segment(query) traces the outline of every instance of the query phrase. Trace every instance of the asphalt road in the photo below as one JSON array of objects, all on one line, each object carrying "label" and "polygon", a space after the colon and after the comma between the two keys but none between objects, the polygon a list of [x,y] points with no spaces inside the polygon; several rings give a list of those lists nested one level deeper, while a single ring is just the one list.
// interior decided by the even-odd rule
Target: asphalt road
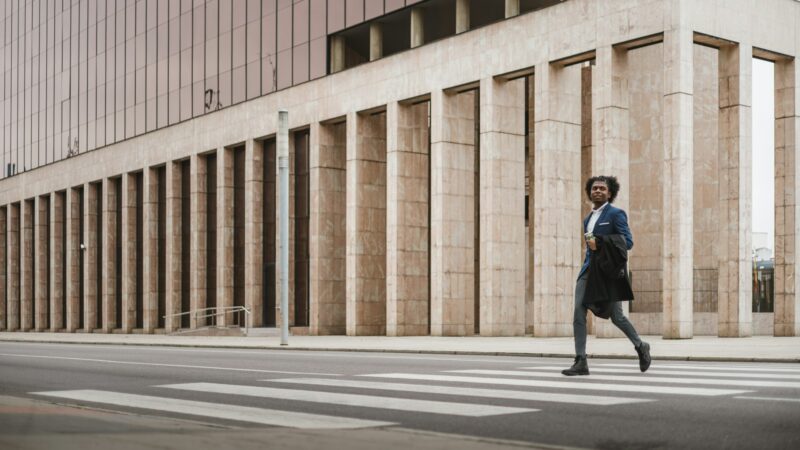
[{"label": "asphalt road", "polygon": [[634,360],[590,360],[591,377],[562,377],[559,370],[571,364],[566,359],[336,352],[228,350],[157,347],[0,343],[0,448],[184,448],[199,449],[223,445],[244,448],[398,448],[502,448],[555,446],[609,449],[713,448],[774,449],[800,448],[800,364],[668,362],[655,361],[650,372],[641,375]]}]

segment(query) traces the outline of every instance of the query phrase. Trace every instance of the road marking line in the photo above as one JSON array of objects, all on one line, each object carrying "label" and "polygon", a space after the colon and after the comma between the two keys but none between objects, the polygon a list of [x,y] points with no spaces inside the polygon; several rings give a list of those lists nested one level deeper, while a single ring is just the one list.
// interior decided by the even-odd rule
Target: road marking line
[{"label": "road marking line", "polygon": [[[710,377],[735,377],[733,378],[779,379],[800,380],[800,374],[796,375],[780,374],[763,374],[747,373],[725,372],[706,372],[682,370],[662,370],[659,365],[659,369],[652,369],[648,370],[647,374],[670,375],[680,375]],[[639,373],[639,367],[631,365],[627,369],[619,368],[593,367],[589,370],[593,373]],[[557,366],[537,366],[535,367],[523,367],[522,370],[550,370],[559,371],[565,368]]]},{"label": "road marking line", "polygon": [[165,385],[159,387],[200,392],[237,395],[340,405],[427,413],[477,417],[533,412],[539,410],[533,409],[476,404],[409,399],[316,391],[274,388],[255,386],[221,384],[213,383],[186,383]]},{"label": "road marking line", "polygon": [[322,386],[354,388],[449,395],[453,395],[488,398],[497,398],[519,400],[578,404],[604,406],[649,402],[654,400],[633,398],[567,394],[559,393],[488,389],[397,383],[374,382],[357,380],[331,379],[290,378],[292,379],[269,379],[260,381]]},{"label": "road marking line", "polygon": [[[641,374],[634,376],[608,375],[591,375],[593,380],[616,381],[628,381],[650,383],[698,384],[705,384],[735,386],[760,387],[800,388],[800,382],[784,382],[761,380],[740,380],[718,379],[688,378],[656,377],[645,374]],[[469,370],[449,370],[444,372],[453,373],[478,374],[483,375],[510,376],[532,377],[555,378],[563,378],[563,374],[557,373],[545,372],[502,370],[491,370],[471,369]]]},{"label": "road marking line", "polygon": [[394,425],[396,423],[339,417],[232,405],[122,393],[96,390],[75,390],[65,391],[33,392],[34,395],[60,398],[119,406],[168,412],[268,425],[308,429],[320,428],[329,429],[341,429],[375,427]]},{"label": "road marking line", "polygon": [[[732,371],[755,372],[777,372],[800,373],[800,368],[796,369],[779,367],[771,368],[766,368],[762,365],[754,368],[741,366],[728,366],[708,365],[710,366],[693,365],[663,364],[659,363],[657,368],[672,369],[697,369],[717,371]],[[615,363],[602,363],[595,366],[610,367],[630,367],[636,363],[623,364]]]},{"label": "road marking line", "polygon": [[658,394],[667,394],[705,396],[714,396],[744,394],[753,391],[726,389],[674,387],[672,386],[628,385],[586,382],[582,380],[576,380],[572,382],[564,381],[533,380],[527,379],[492,378],[446,375],[437,375],[402,373],[386,373],[384,374],[369,374],[360,376],[372,377],[417,380],[453,382],[500,385],[557,388],[588,390],[600,390],[624,392],[636,392]]},{"label": "road marking line", "polygon": [[114,364],[151,366],[198,369],[209,370],[237,371],[242,372],[270,373],[283,374],[307,375],[322,376],[343,376],[340,374],[299,372],[255,369],[252,369],[190,365],[139,362],[126,361],[68,357],[37,355],[13,354],[0,353],[0,356],[27,358],[54,359]]},{"label": "road marking line", "polygon": [[774,401],[779,402],[795,402],[800,403],[800,399],[796,398],[781,398],[769,397],[747,396],[737,396],[733,398],[739,399],[756,400]]}]

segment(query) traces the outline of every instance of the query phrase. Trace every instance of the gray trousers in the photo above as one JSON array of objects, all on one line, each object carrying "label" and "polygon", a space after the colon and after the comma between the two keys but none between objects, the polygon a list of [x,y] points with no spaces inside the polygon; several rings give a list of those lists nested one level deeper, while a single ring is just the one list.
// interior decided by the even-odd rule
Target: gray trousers
[{"label": "gray trousers", "polygon": [[[587,308],[583,305],[583,301],[588,275],[587,271],[576,281],[574,312],[573,326],[575,347],[576,356],[586,357],[586,347],[587,331],[586,326]],[[621,301],[613,302],[611,317],[612,322],[621,330],[637,348],[642,342],[632,323],[625,317],[622,308]]]}]

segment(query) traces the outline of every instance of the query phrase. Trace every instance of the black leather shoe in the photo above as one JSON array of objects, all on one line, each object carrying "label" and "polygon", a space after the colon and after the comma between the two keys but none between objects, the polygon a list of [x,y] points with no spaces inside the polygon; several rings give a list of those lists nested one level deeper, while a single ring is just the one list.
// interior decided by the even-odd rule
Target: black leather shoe
[{"label": "black leather shoe", "polygon": [[573,365],[568,369],[562,370],[562,374],[567,376],[584,375],[589,375],[588,363],[585,356],[577,356]]},{"label": "black leather shoe", "polygon": [[638,354],[639,360],[639,365],[641,372],[646,372],[651,364],[650,347],[648,343],[642,342],[639,347],[635,347]]}]

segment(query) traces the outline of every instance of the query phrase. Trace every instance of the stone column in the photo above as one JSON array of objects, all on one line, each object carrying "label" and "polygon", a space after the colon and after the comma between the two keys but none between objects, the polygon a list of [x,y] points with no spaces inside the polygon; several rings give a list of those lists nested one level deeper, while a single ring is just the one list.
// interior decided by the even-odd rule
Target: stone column
[{"label": "stone column", "polygon": [[136,217],[137,195],[141,194],[137,192],[135,174],[126,173],[121,176],[122,190],[121,233],[120,238],[122,243],[121,260],[121,291],[122,321],[121,326],[123,333],[131,333],[136,324],[136,299],[137,295],[136,272],[136,255],[137,251],[136,232]]},{"label": "stone column", "polygon": [[520,11],[520,7],[519,0],[505,0],[505,18],[513,17],[519,15]]},{"label": "stone column", "polygon": [[346,269],[346,218],[346,123],[325,125],[316,123],[310,127],[309,169],[310,173],[310,240],[309,244],[310,266],[310,335],[345,334],[346,328]]},{"label": "stone column", "polygon": [[719,297],[718,303],[719,337],[743,337],[752,335],[752,147],[752,47],[746,44],[722,46],[719,51],[720,118],[719,123],[720,179],[720,242]]},{"label": "stone column", "polygon": [[4,206],[0,208],[0,331],[5,331],[8,329],[7,306],[7,280],[8,263],[7,246],[7,217],[8,208]]},{"label": "stone column", "polygon": [[36,245],[35,260],[35,300],[36,304],[34,322],[34,329],[37,331],[45,331],[48,327],[49,323],[48,306],[49,299],[48,294],[49,270],[49,238],[48,234],[49,222],[49,197],[36,196],[35,201],[36,220],[35,233]]},{"label": "stone column", "polygon": [[384,335],[386,330],[386,114],[373,115],[350,113],[347,122],[346,165],[347,169],[346,210],[347,217],[346,252],[347,287],[346,330],[348,335]]},{"label": "stone column", "polygon": [[[216,256],[217,266],[216,289],[217,307],[233,307],[233,271],[234,229],[233,216],[234,212],[233,205],[234,186],[233,179],[233,150],[221,147],[217,152],[217,188],[216,192],[217,204],[217,228],[216,241],[217,247]],[[224,326],[231,324],[233,319],[233,313],[218,316],[217,325]]]},{"label": "stone column", "polygon": [[13,203],[8,205],[7,210],[7,215],[8,221],[7,226],[6,245],[8,250],[7,261],[8,261],[7,268],[7,331],[18,331],[20,324],[19,318],[20,306],[20,268],[19,264],[20,254],[20,203]]},{"label": "stone column", "polygon": [[[629,171],[629,108],[628,99],[627,50],[608,46],[602,46],[596,50],[596,63],[592,71],[591,91],[592,101],[592,122],[591,175],[611,175],[616,176],[621,185],[621,189],[613,205],[628,212],[631,189]],[[594,322],[595,336],[603,338],[621,338],[625,335],[609,320],[598,320]],[[623,311],[627,316],[631,302],[622,302]],[[636,224],[630,223],[636,241]],[[582,192],[582,199],[586,199],[585,193]]]},{"label": "stone column", "polygon": [[[245,305],[250,311],[248,327],[263,327],[263,281],[264,259],[263,249],[264,231],[263,217],[264,200],[263,196],[264,150],[262,142],[248,139],[245,144],[245,301]],[[319,299],[312,296],[312,302]]]},{"label": "stone column", "polygon": [[173,332],[180,328],[181,318],[173,315],[181,313],[182,277],[182,234],[188,231],[189,224],[182,224],[182,193],[181,162],[168,161],[165,168],[165,188],[166,198],[165,213],[166,227],[165,250],[165,287],[165,313],[167,317],[165,321],[165,332]]},{"label": "stone column", "polygon": [[331,73],[339,72],[345,68],[345,37],[340,35],[331,37],[330,46],[330,62],[331,66],[330,69]]},{"label": "stone column", "polygon": [[693,72],[693,34],[690,29],[679,28],[665,32],[663,45],[664,65],[663,138],[664,143],[662,232],[663,236],[662,252],[663,288],[663,337],[668,338],[691,338],[693,334]]},{"label": "stone column", "polygon": [[143,269],[143,318],[142,325],[145,333],[153,333],[158,325],[158,278],[163,275],[158,272],[158,222],[162,219],[158,217],[158,175],[155,168],[144,168],[143,173],[143,190],[142,235],[143,243],[142,247]]},{"label": "stone column", "polygon": [[800,103],[800,73],[797,69],[796,60],[780,60],[775,63],[775,236],[775,285],[774,336],[800,336],[800,289],[798,285],[800,281],[796,275],[800,272],[797,267],[800,241],[797,236],[797,226],[800,222],[800,210],[797,203],[800,178],[798,172],[800,165],[796,153],[800,148],[800,115],[797,107]]},{"label": "stone column", "polygon": [[535,162],[533,174],[534,196],[532,212],[534,267],[533,272],[534,336],[571,336],[573,331],[574,287],[576,278],[583,260],[583,239],[581,231],[581,203],[583,196],[581,173],[581,67],[563,67],[544,63],[536,66],[535,77],[535,139],[532,151]]},{"label": "stone column", "polygon": [[452,95],[436,90],[431,95],[431,129],[430,256],[430,334],[436,336],[461,336],[474,334],[475,316],[475,201],[475,91]]},{"label": "stone column", "polygon": [[97,211],[97,203],[102,200],[99,198],[98,185],[93,183],[85,183],[84,188],[84,205],[83,209],[84,219],[83,239],[84,247],[84,275],[83,279],[84,289],[84,329],[89,333],[97,327],[97,301],[98,297],[97,284],[98,268],[97,264],[99,252],[97,237],[98,218]]},{"label": "stone column", "polygon": [[383,56],[383,28],[381,22],[375,22],[370,24],[370,36],[369,40],[370,44],[370,61],[373,61],[379,59]]},{"label": "stone column", "polygon": [[428,102],[412,105],[402,105],[392,101],[387,107],[387,271],[386,279],[387,291],[387,336],[428,335],[429,270],[429,163]]},{"label": "stone column", "polygon": [[456,0],[456,28],[455,32],[458,34],[470,30],[470,0]]},{"label": "stone column", "polygon": [[122,180],[103,179],[102,193],[103,191],[102,207],[103,218],[102,222],[104,235],[102,252],[103,274],[101,285],[103,300],[103,330],[109,333],[120,326],[116,321],[117,307],[117,300],[120,294],[117,290],[117,246],[119,237],[117,233],[118,210],[117,185]]},{"label": "stone column", "polygon": [[60,331],[64,325],[64,310],[63,306],[65,290],[64,265],[65,238],[64,234],[65,194],[55,192],[50,195],[50,232],[49,255],[50,271],[49,276],[51,289],[50,302],[50,308],[51,314],[49,327],[51,331]]},{"label": "stone column", "polygon": [[480,81],[480,243],[480,319],[480,334],[487,336],[524,336],[525,256],[525,86],[524,79],[509,81],[488,78]]},{"label": "stone column", "polygon": [[424,44],[424,11],[420,8],[411,8],[410,25],[410,47],[413,48],[420,46]]},{"label": "stone column", "polygon": [[80,293],[80,249],[82,237],[80,233],[80,188],[68,188],[66,192],[66,284],[66,328],[68,332],[74,332],[78,329],[80,321],[80,304],[81,300]]},{"label": "stone column", "polygon": [[33,270],[34,244],[34,200],[21,200],[22,214],[21,212],[20,275],[20,331],[27,331],[31,330],[33,326],[34,304],[34,274]]},{"label": "stone column", "polygon": [[[190,179],[191,241],[190,280],[191,311],[195,311],[206,307],[206,283],[207,251],[206,246],[207,198],[207,162],[205,158],[193,153],[190,163]],[[205,324],[199,324],[193,317],[191,321],[191,329]]]}]

